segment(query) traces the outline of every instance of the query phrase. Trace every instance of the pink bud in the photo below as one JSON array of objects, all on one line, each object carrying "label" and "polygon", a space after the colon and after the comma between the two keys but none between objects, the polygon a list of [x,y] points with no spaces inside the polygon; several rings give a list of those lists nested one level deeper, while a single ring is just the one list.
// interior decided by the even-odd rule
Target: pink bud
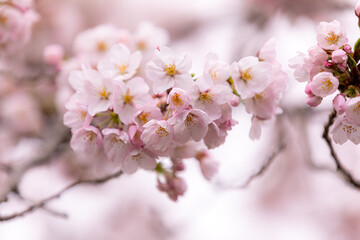
[{"label": "pink bud", "polygon": [[310,82],[308,82],[305,88],[305,93],[309,96],[314,96],[314,95],[311,90],[310,86]]},{"label": "pink bud", "polygon": [[333,62],[338,64],[339,62],[340,64],[346,62],[348,57],[347,56],[345,51],[341,49],[340,49],[333,51],[332,56],[332,60]]},{"label": "pink bud", "polygon": [[311,96],[309,94],[306,100],[306,103],[311,107],[315,107],[319,105],[322,101],[322,98],[317,96]]},{"label": "pink bud", "polygon": [[324,60],[323,65],[328,68],[329,68],[333,66],[333,64],[331,62],[325,61]]},{"label": "pink bud", "polygon": [[64,56],[64,50],[60,45],[52,44],[45,47],[43,58],[44,56],[44,61],[49,64],[59,67],[61,63]]},{"label": "pink bud", "polygon": [[346,53],[349,54],[350,54],[352,50],[350,45],[348,44],[344,45],[344,48],[343,48]]},{"label": "pink bud", "polygon": [[230,99],[230,103],[232,107],[236,107],[239,106],[240,102],[240,98],[237,96],[233,96],[231,100]]},{"label": "pink bud", "polygon": [[344,95],[340,94],[339,94],[334,98],[333,102],[333,106],[336,111],[339,115],[344,113],[346,108],[346,99]]}]

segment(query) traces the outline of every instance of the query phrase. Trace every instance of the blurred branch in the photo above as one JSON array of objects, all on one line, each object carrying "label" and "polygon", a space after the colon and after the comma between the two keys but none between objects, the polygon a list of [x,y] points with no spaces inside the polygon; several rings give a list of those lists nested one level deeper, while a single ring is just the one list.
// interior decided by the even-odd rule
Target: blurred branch
[{"label": "blurred branch", "polygon": [[360,182],[355,179],[354,178],[349,171],[345,169],[345,168],[340,161],[334,149],[331,139],[329,135],[329,130],[333,123],[336,116],[336,112],[334,109],[333,111],[329,116],[328,122],[327,123],[324,128],[323,137],[325,140],[330,149],[331,155],[333,158],[336,164],[336,170],[345,181],[349,184],[356,188],[360,189]]},{"label": "blurred branch", "polygon": [[80,180],[76,181],[73,183],[64,188],[55,194],[38,202],[31,205],[23,211],[6,216],[0,216],[0,221],[5,221],[13,219],[19,217],[23,216],[33,211],[43,207],[49,202],[55,199],[60,197],[63,193],[72,188],[76,186],[81,184],[85,184],[96,185],[104,183],[110,180],[118,177],[122,175],[123,174],[122,170],[118,170],[118,171],[114,173],[104,177],[96,179]]}]

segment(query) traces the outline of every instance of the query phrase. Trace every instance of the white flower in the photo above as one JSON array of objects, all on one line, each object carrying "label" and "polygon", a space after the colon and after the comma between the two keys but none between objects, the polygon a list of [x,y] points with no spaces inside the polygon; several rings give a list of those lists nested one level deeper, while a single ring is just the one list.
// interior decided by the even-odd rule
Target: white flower
[{"label": "white flower", "polygon": [[159,94],[170,88],[174,87],[178,87],[184,89],[190,89],[193,83],[192,77],[189,72],[192,64],[191,58],[184,53],[175,53],[170,49],[166,47],[159,47],[159,49],[155,50],[153,60],[146,64],[145,72],[147,77],[153,82],[153,93]]},{"label": "white flower", "polygon": [[309,86],[312,92],[315,96],[321,97],[325,97],[332,94],[337,90],[339,85],[339,81],[332,73],[328,72],[321,72],[316,75],[315,75],[313,79],[309,84]]},{"label": "white flower", "polygon": [[327,22],[322,22],[318,25],[317,30],[317,40],[319,45],[323,48],[327,50],[334,50],[338,49],[346,44],[348,41],[347,37],[339,21],[335,20],[329,23]]},{"label": "white flower", "polygon": [[129,79],[135,75],[140,63],[141,59],[141,55],[140,51],[135,51],[137,52],[131,53],[130,51],[125,45],[121,44],[116,44],[118,45],[113,46],[110,51],[107,57],[100,61],[98,65],[98,70],[106,77],[121,81]]},{"label": "white flower", "polygon": [[338,144],[344,144],[348,139],[353,142],[353,143],[358,144],[360,143],[360,127],[357,125],[348,121],[347,116],[343,116],[336,119],[332,128],[331,133],[332,133],[334,142]]}]

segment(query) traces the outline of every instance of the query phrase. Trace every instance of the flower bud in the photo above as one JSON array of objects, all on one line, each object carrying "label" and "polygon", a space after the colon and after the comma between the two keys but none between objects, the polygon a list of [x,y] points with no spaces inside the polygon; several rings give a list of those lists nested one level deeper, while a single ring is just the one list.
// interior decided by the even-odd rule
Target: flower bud
[{"label": "flower bud", "polygon": [[339,94],[334,98],[333,102],[333,106],[336,111],[338,115],[340,115],[344,113],[346,108],[346,99],[344,95],[340,94]]},{"label": "flower bud", "polygon": [[46,63],[59,67],[61,63],[64,56],[64,49],[60,46],[55,44],[51,44],[51,45],[46,46],[43,56]]},{"label": "flower bud", "polygon": [[310,106],[311,107],[316,107],[322,102],[322,98],[317,96],[311,96],[309,94],[306,100],[306,104]]}]

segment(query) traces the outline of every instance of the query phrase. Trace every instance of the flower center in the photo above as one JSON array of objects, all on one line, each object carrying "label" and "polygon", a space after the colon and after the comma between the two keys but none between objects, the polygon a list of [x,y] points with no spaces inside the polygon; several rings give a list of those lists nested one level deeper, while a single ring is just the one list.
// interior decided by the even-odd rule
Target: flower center
[{"label": "flower center", "polygon": [[170,65],[166,65],[164,71],[165,73],[166,71],[166,74],[171,76],[172,78],[176,73],[177,75],[177,72],[175,64],[168,64]]},{"label": "flower center", "polygon": [[329,44],[336,44],[338,42],[339,38],[340,37],[333,32],[330,32],[325,38],[325,39],[328,43]]},{"label": "flower center", "polygon": [[141,155],[139,154],[135,154],[137,155],[132,155],[132,160],[136,161],[140,161],[141,159]]},{"label": "flower center", "polygon": [[212,79],[212,80],[217,81],[221,80],[219,78],[219,76],[216,71],[212,71],[211,70],[210,75]]},{"label": "flower center", "polygon": [[138,116],[139,121],[143,124],[147,123],[149,120],[150,113],[146,112],[142,113]]},{"label": "flower center", "polygon": [[132,105],[133,103],[133,98],[134,98],[131,94],[130,96],[130,92],[131,91],[127,90],[125,96],[123,97],[124,101],[125,104],[129,104]]},{"label": "flower center", "polygon": [[193,127],[192,128],[196,126],[196,121],[195,123],[194,115],[191,113],[189,113],[186,118],[185,121],[185,126],[189,128]]},{"label": "flower center", "polygon": [[140,41],[137,43],[137,47],[138,49],[144,51],[142,50],[146,50],[147,45],[145,41]]},{"label": "flower center", "polygon": [[353,111],[357,113],[358,114],[359,114],[360,108],[360,102],[358,103],[357,103],[355,107],[354,106]]},{"label": "flower center", "polygon": [[204,91],[206,92],[201,92],[199,98],[200,101],[204,104],[206,103],[213,104],[214,100],[213,95],[210,91],[209,93],[209,90]]},{"label": "flower center", "polygon": [[83,121],[84,121],[87,115],[87,112],[85,111],[81,111],[80,115],[80,119]]},{"label": "flower center", "polygon": [[3,15],[0,15],[0,25],[4,26],[7,22],[7,17]]},{"label": "flower center", "polygon": [[322,81],[322,90],[328,90],[328,91],[332,88],[333,84],[329,78],[327,79]]},{"label": "flower center", "polygon": [[122,75],[123,75],[127,73],[127,66],[123,64],[121,65],[117,65],[117,69],[119,70]]},{"label": "flower center", "polygon": [[176,93],[175,92],[171,99],[172,103],[176,106],[180,106],[183,105],[183,102],[180,96],[180,94]]},{"label": "flower center", "polygon": [[107,50],[107,46],[105,42],[102,41],[97,44],[97,49],[99,52],[103,52]]},{"label": "flower center", "polygon": [[160,138],[168,136],[168,133],[165,128],[164,128],[160,126],[159,126],[157,130],[155,132],[157,133]]},{"label": "flower center", "polygon": [[246,82],[252,80],[253,78],[253,74],[251,70],[251,68],[249,68],[244,71],[242,71],[240,72],[241,76],[240,76],[242,80]]},{"label": "flower center", "polygon": [[343,131],[350,134],[358,131],[357,130],[357,129],[351,126],[345,125],[343,127]]},{"label": "flower center", "polygon": [[95,139],[96,139],[96,134],[93,132],[88,132],[83,138],[83,140],[91,142]]},{"label": "flower center", "polygon": [[109,99],[109,97],[111,93],[107,91],[104,87],[102,87],[99,92],[98,95],[99,93],[100,98],[105,100]]},{"label": "flower center", "polygon": [[264,93],[263,91],[262,93],[256,94],[255,94],[254,98],[259,101],[263,99],[265,94]]}]

